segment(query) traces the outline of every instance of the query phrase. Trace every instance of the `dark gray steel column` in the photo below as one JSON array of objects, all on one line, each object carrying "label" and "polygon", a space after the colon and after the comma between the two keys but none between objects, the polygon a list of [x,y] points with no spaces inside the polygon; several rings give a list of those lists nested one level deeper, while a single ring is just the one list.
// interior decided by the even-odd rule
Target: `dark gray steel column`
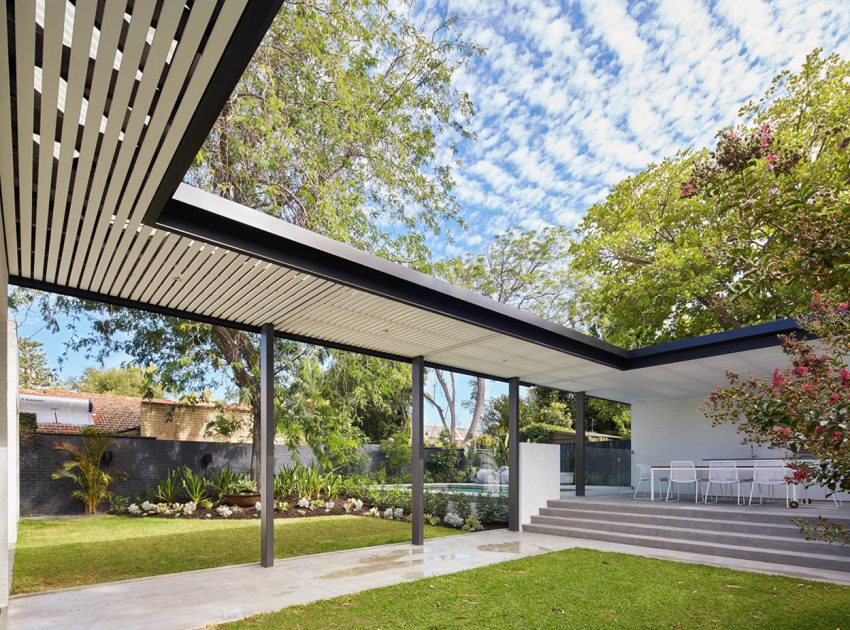
[{"label": "dark gray steel column", "polygon": [[519,408],[519,378],[511,378],[508,383],[509,387],[508,426],[509,452],[509,531],[520,531],[520,463]]},{"label": "dark gray steel column", "polygon": [[585,496],[585,427],[586,405],[586,392],[577,392],[574,394],[575,404],[575,418],[574,427],[576,434],[575,463],[575,490],[576,496]]},{"label": "dark gray steel column", "polygon": [[272,324],[264,324],[261,329],[260,357],[261,387],[260,456],[261,528],[261,551],[260,564],[264,567],[271,567],[274,563],[274,490],[273,486],[274,466],[274,442],[275,430],[274,407],[274,328]]},{"label": "dark gray steel column", "polygon": [[411,489],[412,499],[411,521],[412,525],[412,544],[417,545],[424,545],[424,400],[424,357],[417,357],[412,360],[412,412],[411,437],[412,459],[411,463],[412,481]]}]

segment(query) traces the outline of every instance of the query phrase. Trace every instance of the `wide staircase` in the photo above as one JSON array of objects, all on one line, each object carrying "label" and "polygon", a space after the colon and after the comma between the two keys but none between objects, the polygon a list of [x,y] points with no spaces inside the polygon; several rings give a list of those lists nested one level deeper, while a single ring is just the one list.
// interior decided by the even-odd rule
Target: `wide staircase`
[{"label": "wide staircase", "polygon": [[523,527],[523,531],[597,540],[630,545],[827,570],[850,572],[850,547],[805,540],[790,518],[804,518],[814,521],[819,513],[850,528],[846,510],[841,511],[844,518],[840,518],[833,510],[802,508],[793,511],[771,507],[739,507],[732,505],[689,506],[684,503],[671,504],[658,502],[593,499],[551,500]]}]

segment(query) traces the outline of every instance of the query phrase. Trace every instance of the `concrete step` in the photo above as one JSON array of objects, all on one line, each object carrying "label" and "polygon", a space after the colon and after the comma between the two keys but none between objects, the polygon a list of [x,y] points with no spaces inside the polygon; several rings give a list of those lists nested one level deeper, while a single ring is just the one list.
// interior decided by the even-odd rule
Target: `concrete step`
[{"label": "concrete step", "polygon": [[729,521],[742,521],[750,523],[789,524],[791,519],[802,519],[814,522],[818,516],[823,516],[829,520],[838,522],[850,527],[850,518],[842,517],[827,507],[788,509],[784,508],[784,498],[769,506],[737,506],[733,504],[723,505],[696,505],[684,501],[667,503],[662,501],[653,502],[636,500],[626,503],[622,501],[614,502],[606,502],[601,500],[573,499],[551,500],[547,502],[547,508],[616,513],[626,512],[632,514],[710,519]]},{"label": "concrete step", "polygon": [[629,545],[663,549],[747,560],[846,572],[850,572],[850,558],[819,553],[767,549],[762,547],[723,544],[639,534],[597,530],[583,527],[567,527],[538,523],[523,525],[523,531],[546,534],[604,541]]},{"label": "concrete step", "polygon": [[846,558],[850,561],[850,548],[821,542],[807,541],[796,530],[784,530],[778,533],[774,531],[757,533],[745,533],[702,529],[703,522],[695,521],[680,523],[676,526],[619,522],[608,520],[595,520],[584,518],[569,518],[543,515],[530,517],[533,524],[539,524],[633,535],[648,536],[670,539],[746,547],[756,547],[767,550],[780,550],[792,552],[812,553]]},{"label": "concrete step", "polygon": [[610,521],[620,523],[628,523],[676,527],[697,527],[701,529],[733,532],[751,534],[785,535],[799,533],[799,528],[786,518],[782,522],[768,523],[684,516],[671,516],[660,514],[632,512],[614,512],[589,509],[570,509],[545,507],[540,509],[540,515],[567,518]]}]

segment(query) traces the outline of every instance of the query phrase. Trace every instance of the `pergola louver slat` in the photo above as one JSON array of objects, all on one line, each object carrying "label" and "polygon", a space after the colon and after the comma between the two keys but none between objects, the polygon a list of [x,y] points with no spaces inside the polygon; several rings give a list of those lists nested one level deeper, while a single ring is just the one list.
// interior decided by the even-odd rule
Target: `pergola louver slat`
[{"label": "pergola louver slat", "polygon": [[34,119],[35,90],[34,81],[35,57],[35,3],[30,0],[15,0],[15,91],[17,102],[17,131],[18,199],[20,252],[20,272],[28,277],[32,272],[32,268],[33,190],[35,182],[33,177]]},{"label": "pergola louver slat", "polygon": [[59,161],[57,170],[55,192],[52,203],[52,217],[49,242],[46,258],[45,279],[56,282],[68,202],[69,187],[72,180],[72,169],[76,152],[76,143],[83,100],[83,93],[89,62],[90,43],[93,36],[97,4],[97,0],[78,0],[75,6],[72,36],[65,96]]},{"label": "pergola louver slat", "polygon": [[[106,128],[101,142],[91,183],[78,244],[78,252],[85,253],[76,255],[68,281],[86,289],[90,289],[90,280],[102,250],[98,241],[92,238],[95,233],[106,229],[110,222],[107,218],[112,216],[112,208],[101,206],[107,184],[115,162],[116,152],[120,143],[119,137],[122,132],[137,72],[140,67],[155,4],[151,2],[136,2],[133,7],[117,80],[111,93]],[[115,172],[119,179],[122,174]],[[121,226],[113,225],[113,229]]]},{"label": "pergola louver slat", "polygon": [[[59,81],[65,20],[65,12],[57,10],[45,11],[44,19],[42,61],[40,111],[36,215],[34,236],[35,240],[34,252],[46,252],[53,173],[57,114],[59,110]],[[46,255],[35,254],[33,264],[33,276],[38,279],[44,279]]]},{"label": "pergola louver slat", "polygon": [[[128,222],[137,203],[139,194],[157,154],[163,136],[167,131],[176,130],[169,126],[173,106],[178,100],[181,89],[196,57],[214,7],[214,2],[194,3],[183,32],[171,59],[169,71],[165,82],[161,89],[156,107],[148,123],[144,141],[139,149],[134,167],[128,178],[125,191],[117,208],[115,224],[121,226],[127,225],[127,230],[110,230],[102,250],[112,256],[112,263],[108,265],[101,286],[112,286],[119,264],[126,259],[132,237],[132,230],[138,227],[139,220],[132,227]],[[115,247],[121,237],[121,248]]]},{"label": "pergola louver slat", "polygon": [[[228,43],[245,7],[245,0],[230,0],[223,4],[205,44],[204,51],[192,69],[190,80],[182,95],[176,112],[159,150],[160,155],[173,155],[179,144],[182,134],[195,111],[211,76],[215,70],[221,55]],[[151,166],[135,206],[140,209],[130,215],[127,224],[127,230],[134,230],[139,226],[167,168],[168,162],[164,160],[157,160]],[[120,260],[126,251],[128,240],[122,231],[112,231],[105,250],[110,251],[115,247],[115,257]]]},{"label": "pergola louver slat", "polygon": [[59,268],[56,279],[57,284],[68,284],[72,261],[79,256],[86,257],[86,252],[77,248],[77,239],[83,218],[84,207],[93,171],[96,165],[96,150],[100,134],[100,129],[106,102],[107,94],[123,19],[124,0],[116,0],[116,4],[103,14],[91,86],[88,97],[80,151],[75,174],[71,197],[71,207],[67,214],[67,225],[61,250],[57,253],[59,260]]},{"label": "pergola louver slat", "polygon": [[[162,73],[167,65],[167,58],[170,53],[183,8],[179,2],[164,4],[157,23],[157,27],[145,59],[145,67],[137,93],[131,104],[131,114],[123,137],[104,201],[104,210],[110,212],[117,206],[126,181],[131,171],[131,166],[138,151],[140,141]],[[100,290],[103,279],[103,265],[89,267],[84,273],[81,286],[95,286]],[[106,232],[110,227],[108,222],[100,222],[96,227],[92,242],[103,243]],[[111,229],[123,229],[123,224],[112,224]],[[93,269],[100,272],[92,278]]]},{"label": "pergola louver slat", "polygon": [[[19,274],[18,243],[16,223],[17,207],[15,196],[14,176],[0,177],[0,203],[2,207],[5,242],[5,252],[9,273],[14,275]],[[13,174],[15,169],[14,164],[12,118],[12,102],[11,97],[7,99],[0,99],[0,174]],[[0,92],[11,95],[10,50],[6,26],[8,22],[6,11],[7,7],[5,2],[0,2],[0,48]]]}]

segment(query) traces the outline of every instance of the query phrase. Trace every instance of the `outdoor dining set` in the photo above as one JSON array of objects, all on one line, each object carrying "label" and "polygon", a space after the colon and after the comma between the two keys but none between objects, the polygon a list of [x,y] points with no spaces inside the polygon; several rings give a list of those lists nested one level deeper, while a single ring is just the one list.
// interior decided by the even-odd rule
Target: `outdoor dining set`
[{"label": "outdoor dining set", "polygon": [[[784,487],[786,507],[797,507],[802,500],[797,484],[791,481],[792,470],[784,460],[758,460],[742,465],[730,460],[711,460],[705,465],[697,465],[692,461],[671,461],[669,466],[653,466],[638,464],[639,479],[634,492],[634,499],[647,498],[652,501],[656,500],[656,487],[660,489],[667,483],[665,501],[679,500],[683,487],[687,493],[692,488],[695,503],[718,503],[722,497],[735,498],[737,505],[760,505],[765,502],[773,502],[776,487]],[[834,494],[831,499],[837,507],[842,503]],[[649,483],[648,493],[642,486]],[[746,489],[744,484],[749,484],[748,499]]]}]

